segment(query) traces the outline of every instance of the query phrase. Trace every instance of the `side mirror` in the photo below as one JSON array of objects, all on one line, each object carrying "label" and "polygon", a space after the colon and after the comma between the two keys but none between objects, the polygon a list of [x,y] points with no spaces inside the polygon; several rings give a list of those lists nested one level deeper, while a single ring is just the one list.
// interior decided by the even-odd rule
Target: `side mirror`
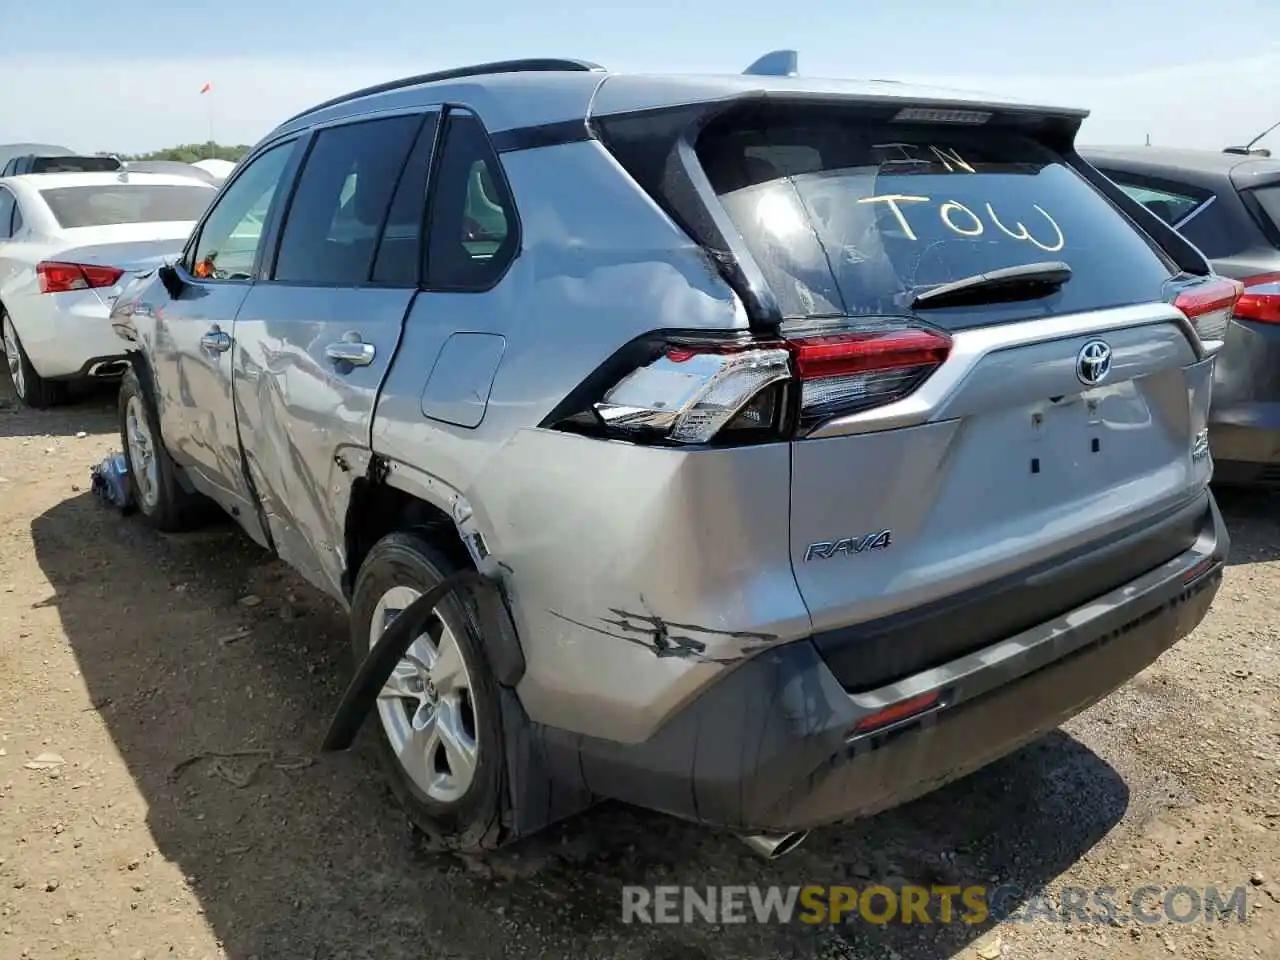
[{"label": "side mirror", "polygon": [[159,267],[157,273],[164,287],[170,298],[175,300],[180,299],[187,286],[186,282],[182,276],[177,266],[170,263],[166,263]]}]

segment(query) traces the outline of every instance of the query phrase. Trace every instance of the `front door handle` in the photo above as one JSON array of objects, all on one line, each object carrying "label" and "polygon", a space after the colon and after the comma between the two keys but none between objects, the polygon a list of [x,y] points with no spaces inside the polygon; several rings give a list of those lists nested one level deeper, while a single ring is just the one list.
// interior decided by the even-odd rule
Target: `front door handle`
[{"label": "front door handle", "polygon": [[342,340],[330,343],[325,349],[326,356],[335,363],[344,363],[353,366],[368,366],[374,361],[376,351],[373,344],[364,342],[360,338],[358,333],[347,333]]},{"label": "front door handle", "polygon": [[202,347],[210,352],[219,353],[225,352],[231,348],[232,342],[230,335],[224,332],[215,324],[209,331],[202,336],[200,342]]}]

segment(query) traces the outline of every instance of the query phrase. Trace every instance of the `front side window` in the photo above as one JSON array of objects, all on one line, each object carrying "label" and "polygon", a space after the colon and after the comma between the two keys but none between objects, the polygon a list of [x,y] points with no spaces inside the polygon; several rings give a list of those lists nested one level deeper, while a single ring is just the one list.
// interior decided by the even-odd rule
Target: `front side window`
[{"label": "front side window", "polygon": [[487,290],[501,277],[515,254],[518,237],[514,206],[496,155],[478,118],[466,111],[451,111],[447,117],[431,204],[426,270],[427,286],[438,290]]},{"label": "front side window", "polygon": [[272,201],[278,191],[296,144],[292,141],[271,148],[253,159],[219,197],[204,224],[190,257],[189,270],[198,279],[235,280],[251,279]]},{"label": "front side window", "polygon": [[273,278],[278,281],[316,283],[338,286],[358,285],[367,282],[392,195],[423,118],[417,115],[405,115],[344,125],[319,132],[304,164],[296,191],[285,218]]}]

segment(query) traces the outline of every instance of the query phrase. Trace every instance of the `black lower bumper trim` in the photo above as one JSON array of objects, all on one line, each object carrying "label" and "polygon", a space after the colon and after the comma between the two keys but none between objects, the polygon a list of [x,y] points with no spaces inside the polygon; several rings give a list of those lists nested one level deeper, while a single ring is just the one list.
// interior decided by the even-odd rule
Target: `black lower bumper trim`
[{"label": "black lower bumper trim", "polygon": [[815,635],[813,641],[839,681],[851,692],[871,690],[976,650],[1071,610],[1131,580],[1188,550],[1196,541],[1209,510],[1207,500],[1203,498],[1112,537],[1004,579],[899,614]]}]

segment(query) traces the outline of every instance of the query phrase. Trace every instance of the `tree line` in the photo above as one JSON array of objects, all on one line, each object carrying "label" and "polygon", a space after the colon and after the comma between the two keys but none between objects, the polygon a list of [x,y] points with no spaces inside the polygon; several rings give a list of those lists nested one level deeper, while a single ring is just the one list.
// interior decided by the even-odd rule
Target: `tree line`
[{"label": "tree line", "polygon": [[189,163],[204,159],[218,159],[237,162],[249,151],[251,145],[225,145],[216,143],[180,144],[179,145],[141,154],[116,154],[120,159],[128,161],[153,160],[175,161]]}]

